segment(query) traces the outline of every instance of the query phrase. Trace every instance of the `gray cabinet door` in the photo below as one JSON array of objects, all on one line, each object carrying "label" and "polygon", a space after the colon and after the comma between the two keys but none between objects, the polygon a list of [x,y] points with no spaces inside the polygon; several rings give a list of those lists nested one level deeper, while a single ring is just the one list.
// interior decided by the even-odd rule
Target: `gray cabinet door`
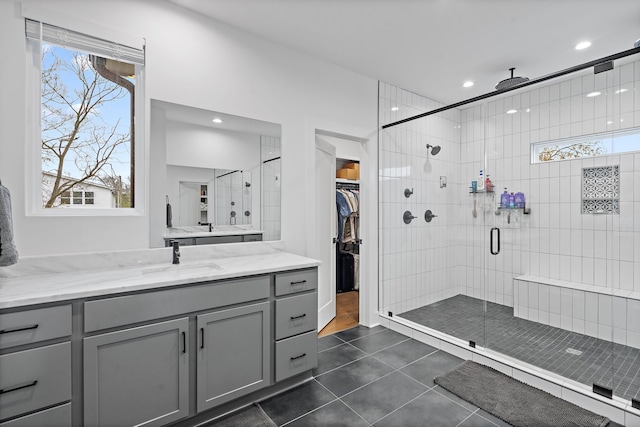
[{"label": "gray cabinet door", "polygon": [[270,302],[262,303],[209,313],[197,316],[198,337],[197,342],[197,411],[203,411],[269,385],[271,381],[270,376]]},{"label": "gray cabinet door", "polygon": [[84,338],[84,426],[160,426],[179,419],[188,415],[188,317],[175,320]]}]

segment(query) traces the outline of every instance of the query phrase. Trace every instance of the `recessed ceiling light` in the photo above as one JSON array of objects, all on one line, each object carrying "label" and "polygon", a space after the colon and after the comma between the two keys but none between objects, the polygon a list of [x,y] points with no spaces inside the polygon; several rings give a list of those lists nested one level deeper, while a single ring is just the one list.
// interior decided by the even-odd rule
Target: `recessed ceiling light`
[{"label": "recessed ceiling light", "polygon": [[513,109],[509,110],[505,113],[509,114],[513,114],[517,113],[517,110]]},{"label": "recessed ceiling light", "polygon": [[615,91],[616,94],[623,93],[628,91],[628,89],[624,88],[620,89]]},{"label": "recessed ceiling light", "polygon": [[472,81],[467,81],[463,83],[463,87],[466,88],[472,87],[474,84],[474,82]]},{"label": "recessed ceiling light", "polygon": [[391,111],[398,111],[399,109],[399,107],[395,106],[393,107],[391,107]]},{"label": "recessed ceiling light", "polygon": [[219,124],[223,122],[223,120],[219,118],[215,118],[211,121],[214,123]]},{"label": "recessed ceiling light", "polygon": [[578,43],[575,47],[576,50],[582,50],[588,48],[590,45],[591,47],[591,42],[587,41],[585,41]]},{"label": "recessed ceiling light", "polygon": [[588,97],[595,97],[601,95],[601,92],[595,91],[593,92],[592,92],[586,95]]},{"label": "recessed ceiling light", "polygon": [[527,113],[531,111],[530,110],[528,107],[526,110]]}]

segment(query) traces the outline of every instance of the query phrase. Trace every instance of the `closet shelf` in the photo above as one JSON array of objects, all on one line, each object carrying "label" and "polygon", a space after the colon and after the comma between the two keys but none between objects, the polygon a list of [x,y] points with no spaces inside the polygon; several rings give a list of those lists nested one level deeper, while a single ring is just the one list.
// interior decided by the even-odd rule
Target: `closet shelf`
[{"label": "closet shelf", "polygon": [[336,182],[339,183],[357,184],[361,183],[360,182],[359,180],[352,180],[341,178],[336,178]]}]

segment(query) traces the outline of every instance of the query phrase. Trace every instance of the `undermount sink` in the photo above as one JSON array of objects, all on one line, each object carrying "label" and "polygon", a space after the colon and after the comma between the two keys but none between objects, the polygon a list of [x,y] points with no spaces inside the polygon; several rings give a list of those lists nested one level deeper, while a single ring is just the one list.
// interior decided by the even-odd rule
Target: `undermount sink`
[{"label": "undermount sink", "polygon": [[204,261],[200,262],[196,262],[175,264],[163,264],[147,266],[142,269],[142,274],[165,273],[205,273],[220,269],[220,266],[210,261]]}]

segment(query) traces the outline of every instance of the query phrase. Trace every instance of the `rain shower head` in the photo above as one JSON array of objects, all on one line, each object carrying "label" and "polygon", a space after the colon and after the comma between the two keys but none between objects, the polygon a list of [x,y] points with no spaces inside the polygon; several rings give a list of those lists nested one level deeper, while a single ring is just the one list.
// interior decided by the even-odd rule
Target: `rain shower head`
[{"label": "rain shower head", "polygon": [[503,80],[496,84],[495,89],[497,90],[501,90],[513,87],[521,84],[530,80],[526,77],[514,77],[514,72],[515,68],[510,68],[511,73],[511,77]]},{"label": "rain shower head", "polygon": [[441,148],[439,145],[435,146],[433,146],[429,144],[427,144],[426,147],[427,149],[431,148],[431,154],[435,156],[436,155],[440,152]]}]

